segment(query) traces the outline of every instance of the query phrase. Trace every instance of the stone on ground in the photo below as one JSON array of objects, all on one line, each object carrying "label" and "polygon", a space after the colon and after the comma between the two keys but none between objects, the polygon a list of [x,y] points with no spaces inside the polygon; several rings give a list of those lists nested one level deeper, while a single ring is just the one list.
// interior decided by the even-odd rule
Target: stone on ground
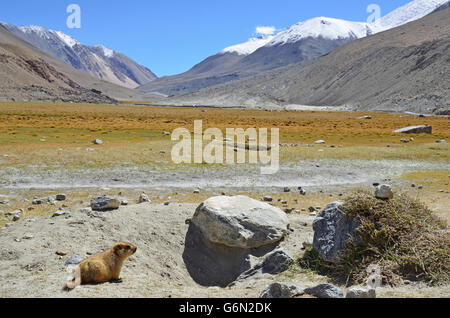
[{"label": "stone on ground", "polygon": [[413,134],[417,134],[424,133],[431,134],[432,132],[432,126],[418,125],[420,126],[411,126],[396,130],[392,133],[398,133]]},{"label": "stone on ground", "polygon": [[314,287],[308,288],[304,290],[305,294],[306,294],[317,297],[318,298],[343,298],[344,296],[341,290],[337,287],[331,284],[325,283],[327,284],[321,284]]},{"label": "stone on ground", "polygon": [[376,293],[375,289],[370,289],[358,287],[354,287],[352,288],[351,288],[347,291],[346,298],[376,298]]},{"label": "stone on ground", "polygon": [[392,199],[394,196],[394,194],[391,187],[389,185],[385,185],[385,184],[383,185],[379,185],[376,189],[375,194],[376,198],[384,200],[388,199]]},{"label": "stone on ground", "polygon": [[121,206],[121,201],[117,199],[104,196],[104,197],[93,198],[91,201],[91,205],[90,205],[93,211],[101,211],[117,209]]},{"label": "stone on ground", "polygon": [[301,295],[305,292],[303,290],[294,285],[290,284],[273,283],[266,288],[261,292],[260,298],[290,298]]},{"label": "stone on ground", "polygon": [[314,248],[318,251],[321,257],[325,260],[334,262],[339,260],[340,252],[345,246],[350,237],[357,238],[355,231],[360,224],[359,219],[347,219],[344,214],[344,209],[341,202],[337,201],[329,204],[327,206],[316,218],[313,223],[314,236],[313,243]]},{"label": "stone on ground", "polygon": [[209,241],[231,247],[246,248],[256,248],[274,243],[280,241],[288,232],[289,223],[286,214],[278,208],[263,202],[258,201],[245,196],[234,196],[230,197],[221,196],[217,197],[213,197],[203,202],[197,209],[192,221]]}]

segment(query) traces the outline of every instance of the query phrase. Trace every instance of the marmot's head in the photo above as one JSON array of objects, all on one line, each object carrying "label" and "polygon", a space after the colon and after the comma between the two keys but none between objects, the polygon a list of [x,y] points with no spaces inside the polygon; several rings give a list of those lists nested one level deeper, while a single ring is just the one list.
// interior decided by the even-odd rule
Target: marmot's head
[{"label": "marmot's head", "polygon": [[116,254],[117,255],[123,258],[126,258],[132,255],[136,252],[137,248],[137,247],[129,243],[123,242],[119,242],[114,245],[113,249]]}]

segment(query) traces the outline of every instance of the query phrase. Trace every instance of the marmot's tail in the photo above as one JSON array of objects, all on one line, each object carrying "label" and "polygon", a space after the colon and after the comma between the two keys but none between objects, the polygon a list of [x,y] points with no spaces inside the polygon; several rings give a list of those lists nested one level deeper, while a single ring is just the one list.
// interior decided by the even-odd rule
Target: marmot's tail
[{"label": "marmot's tail", "polygon": [[81,278],[79,265],[78,267],[77,265],[74,271],[74,278],[70,281],[65,284],[62,289],[64,291],[69,292],[76,288],[77,286],[81,285]]}]

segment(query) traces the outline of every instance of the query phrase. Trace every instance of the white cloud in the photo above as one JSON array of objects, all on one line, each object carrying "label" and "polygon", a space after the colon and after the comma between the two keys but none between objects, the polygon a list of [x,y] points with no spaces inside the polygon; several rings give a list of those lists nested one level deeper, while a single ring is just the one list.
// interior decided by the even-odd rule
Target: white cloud
[{"label": "white cloud", "polygon": [[260,35],[273,35],[275,33],[276,29],[275,27],[271,26],[259,26],[257,27],[255,32]]}]

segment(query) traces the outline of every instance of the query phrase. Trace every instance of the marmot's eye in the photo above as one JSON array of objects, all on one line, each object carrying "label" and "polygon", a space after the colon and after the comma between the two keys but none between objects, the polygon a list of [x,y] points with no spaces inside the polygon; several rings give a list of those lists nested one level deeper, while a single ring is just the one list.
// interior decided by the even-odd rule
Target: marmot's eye
[{"label": "marmot's eye", "polygon": [[130,249],[130,246],[126,246],[126,249]]}]

